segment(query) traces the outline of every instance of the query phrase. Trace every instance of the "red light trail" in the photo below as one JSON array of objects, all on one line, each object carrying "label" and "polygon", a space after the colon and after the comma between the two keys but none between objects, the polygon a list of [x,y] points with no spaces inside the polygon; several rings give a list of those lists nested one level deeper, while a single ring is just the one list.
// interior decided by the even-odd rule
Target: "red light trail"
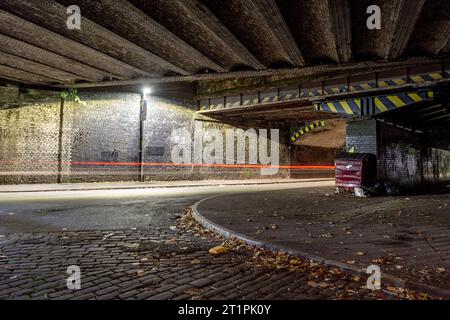
[{"label": "red light trail", "polygon": [[[167,162],[145,162],[141,164],[140,162],[115,162],[93,161],[72,161],[70,162],[62,162],[63,165],[78,166],[101,166],[134,167],[144,166],[145,167],[200,167],[223,168],[237,168],[235,169],[253,168],[257,169],[264,168],[295,169],[316,170],[327,169],[334,169],[335,165],[280,165],[276,166],[257,164],[215,164],[193,163],[182,163],[182,164]],[[30,163],[35,164],[45,164],[49,165],[58,163],[55,161],[26,161],[4,160],[0,160],[0,164],[26,164]]]}]

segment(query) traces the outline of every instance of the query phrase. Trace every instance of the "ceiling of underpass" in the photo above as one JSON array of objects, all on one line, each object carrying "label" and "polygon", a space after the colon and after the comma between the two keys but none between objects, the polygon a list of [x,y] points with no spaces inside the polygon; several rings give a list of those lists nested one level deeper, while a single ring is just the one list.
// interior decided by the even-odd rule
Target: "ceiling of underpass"
[{"label": "ceiling of underpass", "polygon": [[[278,0],[97,0],[15,0],[0,2],[0,78],[26,84],[81,86],[131,85],[146,82],[163,82],[225,79],[288,73],[313,75],[328,72],[349,73],[366,68],[384,68],[420,64],[423,59],[440,61],[450,56],[450,0]],[[381,30],[370,30],[366,27],[367,7],[374,4],[381,8]],[[81,9],[81,30],[71,30],[66,27],[68,5],[78,5]]]}]

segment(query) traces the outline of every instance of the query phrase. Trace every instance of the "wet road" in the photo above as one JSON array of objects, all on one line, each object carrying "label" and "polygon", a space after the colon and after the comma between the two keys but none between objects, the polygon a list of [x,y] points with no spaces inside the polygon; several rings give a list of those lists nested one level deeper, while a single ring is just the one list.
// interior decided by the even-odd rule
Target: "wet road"
[{"label": "wet road", "polygon": [[218,186],[140,189],[41,192],[23,193],[0,193],[0,234],[13,233],[44,232],[79,230],[105,230],[157,228],[168,228],[175,223],[176,217],[186,208],[206,197],[217,194],[242,193],[260,191],[283,190],[308,187],[330,186],[334,182],[326,181],[282,184],[230,186]]}]

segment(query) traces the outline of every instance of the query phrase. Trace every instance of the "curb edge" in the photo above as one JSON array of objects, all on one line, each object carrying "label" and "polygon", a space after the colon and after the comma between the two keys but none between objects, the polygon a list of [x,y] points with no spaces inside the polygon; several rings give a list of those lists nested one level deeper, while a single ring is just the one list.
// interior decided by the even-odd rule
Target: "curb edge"
[{"label": "curb edge", "polygon": [[[362,275],[367,276],[367,274],[363,268],[359,268],[346,263],[314,255],[301,251],[292,249],[285,247],[272,244],[268,242],[257,240],[219,225],[206,218],[199,212],[198,207],[204,202],[217,197],[225,195],[226,194],[219,194],[202,199],[191,206],[193,218],[205,228],[213,231],[221,235],[226,239],[233,238],[241,240],[252,246],[276,252],[284,252],[289,254],[295,256],[333,267],[335,267],[355,275]],[[446,299],[450,299],[450,290],[445,289],[401,278],[390,274],[384,273],[383,278],[390,284],[412,290],[419,291],[435,296]]]}]

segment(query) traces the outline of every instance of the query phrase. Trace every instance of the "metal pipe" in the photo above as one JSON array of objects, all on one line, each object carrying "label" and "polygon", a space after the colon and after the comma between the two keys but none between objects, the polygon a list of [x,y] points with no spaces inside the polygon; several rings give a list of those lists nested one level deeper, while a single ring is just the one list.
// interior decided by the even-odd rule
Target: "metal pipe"
[{"label": "metal pipe", "polygon": [[140,162],[139,180],[144,183],[144,149],[143,151],[144,145],[144,122],[146,117],[147,101],[144,93],[142,96],[140,105],[140,109],[139,130],[139,164]]},{"label": "metal pipe", "polygon": [[61,97],[60,106],[59,129],[58,140],[57,164],[57,183],[62,183],[62,149],[63,129],[64,113],[64,109],[65,99]]}]

